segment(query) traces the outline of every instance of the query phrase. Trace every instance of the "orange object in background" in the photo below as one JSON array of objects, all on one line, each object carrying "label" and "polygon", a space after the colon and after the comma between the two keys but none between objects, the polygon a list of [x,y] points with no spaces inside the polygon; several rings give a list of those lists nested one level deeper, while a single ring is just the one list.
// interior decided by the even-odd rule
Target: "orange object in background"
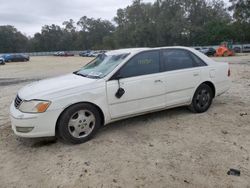
[{"label": "orange object in background", "polygon": [[228,43],[227,42],[223,42],[220,47],[216,50],[216,52],[215,56],[222,57],[222,56],[225,57],[230,56],[234,56],[235,54],[235,52],[231,49],[228,47]]}]

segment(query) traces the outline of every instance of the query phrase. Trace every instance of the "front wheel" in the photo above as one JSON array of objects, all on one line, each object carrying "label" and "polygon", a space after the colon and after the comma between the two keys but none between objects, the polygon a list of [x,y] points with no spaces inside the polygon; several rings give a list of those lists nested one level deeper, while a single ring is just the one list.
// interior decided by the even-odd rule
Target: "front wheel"
[{"label": "front wheel", "polygon": [[197,89],[193,97],[191,105],[189,107],[190,110],[197,113],[202,113],[208,110],[210,106],[212,103],[213,98],[213,94],[212,90],[209,86],[205,84],[201,84]]},{"label": "front wheel", "polygon": [[65,141],[70,142],[74,144],[79,144],[87,141],[91,139],[95,134],[98,130],[101,124],[101,117],[96,107],[90,104],[84,103],[80,103],[82,104],[77,104],[70,107],[64,111],[59,120],[58,125],[57,133],[59,137],[64,139]]}]

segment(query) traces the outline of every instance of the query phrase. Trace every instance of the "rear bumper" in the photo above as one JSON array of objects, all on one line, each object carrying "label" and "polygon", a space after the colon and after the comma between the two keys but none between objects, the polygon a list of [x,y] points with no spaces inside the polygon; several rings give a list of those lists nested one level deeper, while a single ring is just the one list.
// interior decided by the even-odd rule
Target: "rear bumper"
[{"label": "rear bumper", "polygon": [[227,80],[227,81],[217,83],[216,86],[216,96],[220,96],[221,95],[230,89],[231,82],[229,81],[231,80]]},{"label": "rear bumper", "polygon": [[55,130],[57,118],[59,117],[60,111],[48,111],[44,113],[38,114],[23,113],[14,107],[14,103],[12,103],[10,109],[10,116],[12,127],[12,129],[17,136],[23,137],[27,137],[31,138],[36,137],[44,137],[55,136]]}]

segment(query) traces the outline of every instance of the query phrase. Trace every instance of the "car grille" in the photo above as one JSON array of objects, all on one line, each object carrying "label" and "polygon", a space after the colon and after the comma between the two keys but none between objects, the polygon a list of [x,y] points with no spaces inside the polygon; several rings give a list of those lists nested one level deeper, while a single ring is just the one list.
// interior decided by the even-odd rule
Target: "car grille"
[{"label": "car grille", "polygon": [[22,101],[22,99],[17,95],[14,102],[14,105],[17,109],[19,107]]}]

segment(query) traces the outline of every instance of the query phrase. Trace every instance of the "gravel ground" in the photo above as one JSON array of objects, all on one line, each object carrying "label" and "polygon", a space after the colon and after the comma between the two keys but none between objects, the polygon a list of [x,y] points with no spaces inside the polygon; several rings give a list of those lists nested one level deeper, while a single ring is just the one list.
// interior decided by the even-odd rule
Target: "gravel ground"
[{"label": "gravel ground", "polygon": [[[111,124],[101,129],[94,139],[81,145],[70,145],[57,141],[53,138],[31,139],[18,138],[12,133],[9,117],[9,106],[19,89],[30,82],[37,80],[70,72],[79,68],[91,59],[76,57],[31,57],[31,61],[26,63],[8,63],[4,66],[0,66],[0,187],[104,187],[239,187],[250,187],[250,164],[249,160],[250,148],[250,55],[228,58],[216,58],[215,61],[227,61],[231,62],[232,84],[231,89],[223,95],[215,99],[208,112],[201,114],[193,114],[185,108],[177,108],[128,119]],[[241,171],[241,176],[230,176],[226,173],[231,167]]]}]

